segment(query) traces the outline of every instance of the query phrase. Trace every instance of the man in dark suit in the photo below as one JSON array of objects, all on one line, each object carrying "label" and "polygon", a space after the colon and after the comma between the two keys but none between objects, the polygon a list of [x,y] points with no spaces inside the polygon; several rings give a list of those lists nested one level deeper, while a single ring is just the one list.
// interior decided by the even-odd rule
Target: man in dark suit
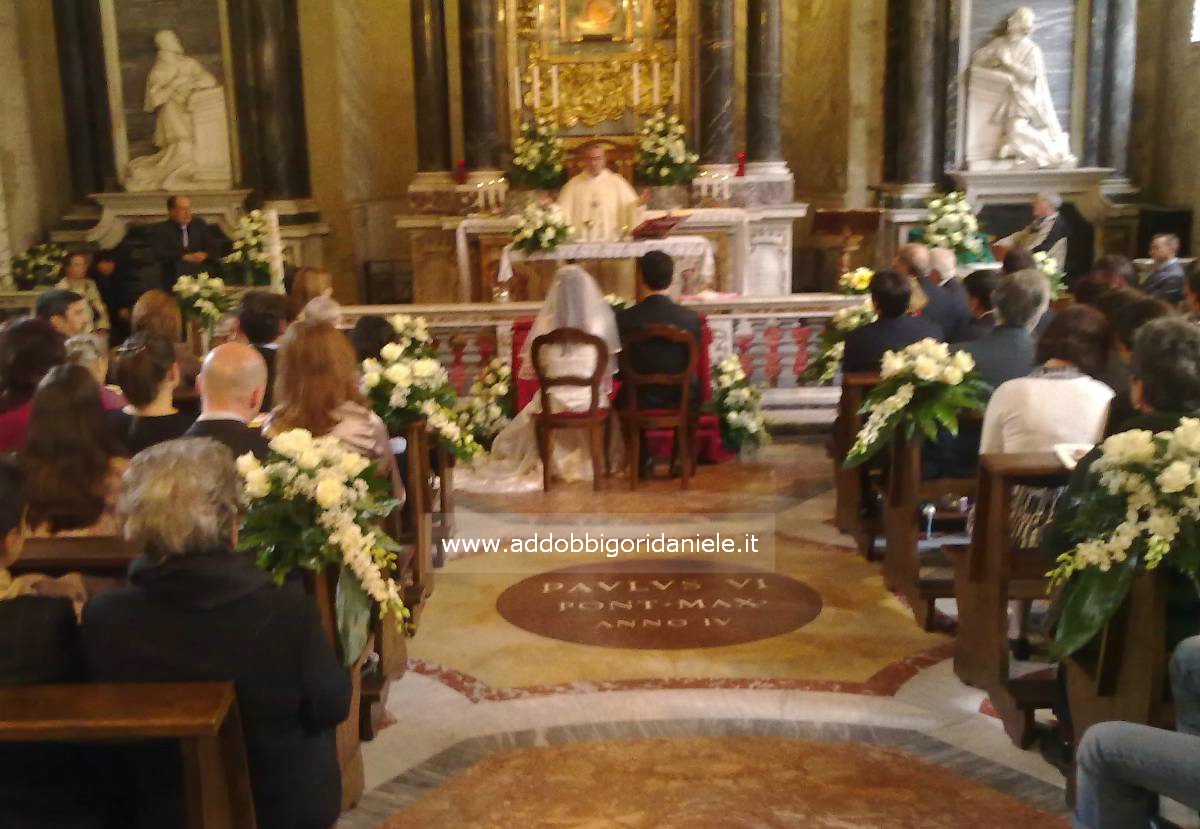
[{"label": "man in dark suit", "polygon": [[293,317],[291,304],[285,296],[260,290],[244,292],[236,312],[240,331],[264,359],[268,372],[266,392],[262,405],[263,411],[270,411],[273,404],[273,388],[275,376],[275,360],[278,340],[286,330]]},{"label": "man in dark suit", "polygon": [[[341,784],[334,730],[349,714],[352,688],[348,673],[332,647],[313,599],[301,590],[276,586],[270,574],[256,566],[253,556],[234,552],[239,506],[239,476],[228,450],[211,440],[183,439],[156,445],[134,457],[125,473],[122,501],[127,538],[145,552],[129,566],[129,585],[96,595],[85,606],[82,623],[84,652],[93,679],[104,682],[234,681],[242,721],[257,824],[262,829],[326,829],[337,821],[341,803]],[[182,826],[179,747],[155,742],[138,749],[135,801],[140,819],[122,825]]]},{"label": "man in dark suit", "polygon": [[1037,194],[1032,203],[1033,221],[1027,227],[996,242],[993,246],[993,253],[997,259],[1003,261],[1008,252],[1014,249],[1022,248],[1032,253],[1044,252],[1055,256],[1061,266],[1067,262],[1070,227],[1060,211],[1063,201],[1058,192],[1046,191]]},{"label": "man in dark suit", "polygon": [[870,295],[878,320],[852,332],[846,337],[843,364],[844,372],[879,372],[884,353],[890,350],[897,351],[925,338],[942,339],[942,330],[924,317],[914,317],[907,313],[912,294],[913,282],[907,277],[895,271],[886,270],[877,272],[871,281]]},{"label": "man in dark suit", "polygon": [[221,276],[220,257],[228,252],[229,242],[218,228],[210,225],[201,218],[193,216],[190,199],[185,196],[172,195],[167,199],[168,220],[153,226],[150,235],[151,248],[155,259],[161,268],[163,289],[170,293],[179,275],[194,275],[205,272],[212,276]]},{"label": "man in dark suit", "polygon": [[1183,265],[1178,258],[1180,243],[1179,237],[1173,234],[1157,234],[1151,241],[1150,256],[1154,263],[1154,267],[1141,285],[1142,290],[1149,295],[1174,305],[1178,305],[1183,301],[1186,281],[1186,274]]},{"label": "man in dark suit", "polygon": [[962,280],[971,319],[967,324],[959,329],[954,338],[954,342],[968,342],[978,340],[991,333],[996,328],[996,317],[993,304],[994,294],[1000,279],[1000,274],[993,269],[973,271]]},{"label": "man in dark suit", "polygon": [[[623,343],[633,333],[650,325],[659,324],[671,325],[690,333],[695,340],[697,351],[703,346],[701,321],[697,313],[673,302],[667,294],[673,275],[673,261],[669,255],[660,251],[651,251],[640,257],[640,278],[648,294],[641,302],[616,314],[618,327]],[[683,346],[659,342],[652,342],[627,353],[630,362],[635,369],[644,373],[679,373],[686,366],[687,354]],[[672,408],[679,404],[678,396],[672,389],[645,387],[638,392],[638,404],[641,409]],[[695,378],[692,389],[692,403],[699,404],[699,383]]]},{"label": "man in dark suit", "polygon": [[938,284],[933,277],[931,251],[925,245],[913,243],[903,246],[895,257],[892,268],[913,280],[915,287],[913,292],[915,296],[925,295],[925,305],[914,310],[939,328],[946,339],[951,338],[954,333],[969,321],[969,315],[962,292],[949,291]]},{"label": "man in dark suit", "polygon": [[269,453],[268,442],[259,430],[248,425],[259,413],[265,393],[268,375],[266,363],[254,347],[236,342],[219,345],[207,355],[197,382],[201,398],[201,414],[183,437],[211,438],[227,446],[236,458],[250,452],[260,460],[265,460]]},{"label": "man in dark suit", "polygon": [[993,294],[996,322],[994,330],[980,339],[960,345],[957,349],[969,353],[974,358],[979,376],[994,389],[1006,381],[1026,376],[1034,367],[1036,344],[1031,332],[1035,329],[1049,304],[1049,285],[1044,275],[1036,270],[1025,270],[1001,277]]}]

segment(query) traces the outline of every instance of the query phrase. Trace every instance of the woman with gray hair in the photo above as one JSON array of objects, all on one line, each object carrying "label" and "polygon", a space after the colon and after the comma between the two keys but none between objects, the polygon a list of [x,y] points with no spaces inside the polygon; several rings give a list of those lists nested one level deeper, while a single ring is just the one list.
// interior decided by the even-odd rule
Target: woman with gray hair
[{"label": "woman with gray hair", "polygon": [[[209,439],[184,439],[155,445],[137,456],[126,471],[120,505],[125,537],[144,552],[130,567],[129,585],[95,597],[85,606],[82,621],[85,652],[92,678],[104,682],[234,681],[243,724],[257,821],[262,829],[325,829],[337,821],[341,798],[334,729],[349,713],[351,694],[350,678],[335,654],[311,599],[300,590],[279,586],[246,555],[235,552],[238,516],[238,477],[231,453],[223,446]],[[129,799],[140,811],[138,825],[183,826],[179,754],[173,746],[152,744],[142,749],[136,759],[136,790]]]},{"label": "woman with gray hair", "polygon": [[70,338],[66,341],[67,363],[79,365],[88,370],[99,386],[101,401],[105,410],[118,410],[126,406],[128,402],[118,388],[107,385],[107,378],[110,362],[108,347],[103,337],[93,334],[82,334]]}]

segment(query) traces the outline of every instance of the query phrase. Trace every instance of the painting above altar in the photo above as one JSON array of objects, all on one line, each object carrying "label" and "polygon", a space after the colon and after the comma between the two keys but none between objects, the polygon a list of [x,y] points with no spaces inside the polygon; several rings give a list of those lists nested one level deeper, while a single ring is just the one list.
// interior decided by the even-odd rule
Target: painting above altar
[{"label": "painting above altar", "polygon": [[633,41],[635,34],[635,0],[559,0],[559,27],[562,40],[575,43],[589,41],[612,42]]}]

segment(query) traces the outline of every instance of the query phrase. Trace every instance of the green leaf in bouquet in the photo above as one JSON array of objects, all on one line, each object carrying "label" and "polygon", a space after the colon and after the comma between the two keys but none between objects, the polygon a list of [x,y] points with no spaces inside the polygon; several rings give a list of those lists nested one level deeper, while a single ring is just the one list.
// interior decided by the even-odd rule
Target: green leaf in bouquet
[{"label": "green leaf in bouquet", "polygon": [[1090,567],[1074,576],[1063,588],[1064,594],[1062,614],[1057,628],[1053,652],[1057,658],[1063,659],[1083,647],[1096,637],[1119,608],[1128,594],[1137,571],[1138,557],[1131,555],[1122,562],[1114,563],[1107,572],[1097,567]]},{"label": "green leaf in bouquet", "polygon": [[344,663],[348,667],[352,666],[362,654],[369,638],[372,612],[371,600],[355,575],[343,566],[340,571],[335,594],[335,605],[336,625]]}]

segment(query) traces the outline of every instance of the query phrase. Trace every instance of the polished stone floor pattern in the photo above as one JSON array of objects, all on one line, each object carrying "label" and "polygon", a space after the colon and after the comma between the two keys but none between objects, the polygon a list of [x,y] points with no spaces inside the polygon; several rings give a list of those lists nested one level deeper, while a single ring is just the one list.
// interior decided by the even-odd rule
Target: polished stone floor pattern
[{"label": "polished stone floor pattern", "polygon": [[[566,630],[573,622],[595,628],[595,615],[537,606],[545,582],[573,584],[547,574],[599,568],[608,591],[626,591],[595,558],[557,554],[514,559],[505,551],[447,561],[410,649],[410,672],[393,686],[387,709],[394,722],[364,748],[368,792],[340,827],[643,827],[1063,826],[1062,777],[1033,754],[1012,747],[995,719],[982,712],[984,695],[956,681],[949,660],[951,639],[919,630],[906,606],[884,589],[877,567],[861,560],[831,525],[830,465],[817,437],[780,440],[755,458],[701,469],[691,491],[681,492],[677,481],[653,480],[632,493],[616,478],[599,494],[584,486],[562,486],[551,493],[459,495],[459,510],[518,525],[620,513],[649,513],[669,532],[688,533],[723,513],[770,514],[774,523],[774,572],[812,592],[778,595],[785,613],[797,614],[776,633],[727,644],[688,641],[681,647],[654,647],[654,641],[585,643],[592,634]],[[689,588],[713,603],[724,588],[706,583]],[[522,615],[522,607],[555,619],[545,631]],[[531,587],[503,611],[496,604],[524,581]]]}]

